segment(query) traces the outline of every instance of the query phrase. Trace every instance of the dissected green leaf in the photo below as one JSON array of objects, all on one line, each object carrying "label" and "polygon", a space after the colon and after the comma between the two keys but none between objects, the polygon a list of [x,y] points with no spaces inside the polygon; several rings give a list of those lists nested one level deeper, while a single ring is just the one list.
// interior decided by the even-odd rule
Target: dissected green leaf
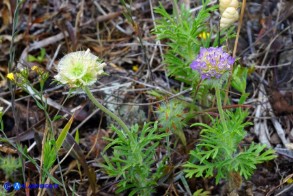
[{"label": "dissected green leaf", "polygon": [[191,126],[202,126],[201,136],[200,141],[195,150],[190,151],[191,160],[184,165],[186,176],[190,178],[194,176],[197,177],[212,177],[215,173],[216,183],[219,183],[221,179],[228,179],[230,172],[237,172],[246,179],[250,177],[255,169],[257,164],[274,159],[276,156],[272,149],[265,150],[266,146],[252,143],[248,148],[239,149],[239,145],[246,135],[244,128],[252,123],[244,122],[249,112],[245,112],[240,109],[233,112],[226,111],[225,114],[228,131],[223,131],[223,127],[221,121],[218,119],[212,119],[212,124],[211,126],[201,123],[196,123]]}]

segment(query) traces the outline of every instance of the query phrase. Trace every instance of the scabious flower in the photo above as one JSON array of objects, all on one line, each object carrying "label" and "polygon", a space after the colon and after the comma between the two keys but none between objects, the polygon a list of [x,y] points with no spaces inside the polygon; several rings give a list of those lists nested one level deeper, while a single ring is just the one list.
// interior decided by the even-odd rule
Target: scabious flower
[{"label": "scabious flower", "polygon": [[190,65],[190,66],[193,70],[197,70],[200,74],[202,79],[220,78],[225,72],[230,70],[235,61],[235,59],[227,53],[223,51],[222,47],[212,47],[208,48],[201,48],[199,54],[196,59]]},{"label": "scabious flower", "polygon": [[78,87],[87,86],[91,85],[95,83],[97,79],[97,76],[102,74],[104,73],[103,68],[106,64],[105,63],[101,63],[98,57],[90,53],[90,52],[89,48],[87,51],[79,51],[70,53],[64,56],[59,62],[57,66],[57,68],[58,74],[54,78],[63,84],[67,84],[72,87]]}]

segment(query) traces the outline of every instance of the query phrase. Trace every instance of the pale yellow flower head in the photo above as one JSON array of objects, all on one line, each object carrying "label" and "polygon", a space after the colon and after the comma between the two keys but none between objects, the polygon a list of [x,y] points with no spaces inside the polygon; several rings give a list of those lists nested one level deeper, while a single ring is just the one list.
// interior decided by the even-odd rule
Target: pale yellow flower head
[{"label": "pale yellow flower head", "polygon": [[103,68],[106,64],[105,63],[101,63],[98,57],[92,54],[89,49],[86,51],[79,51],[70,53],[64,56],[59,62],[57,66],[57,68],[58,74],[54,78],[63,84],[67,84],[72,87],[79,87],[91,85],[95,83],[97,79],[97,75],[98,76],[104,73]]}]

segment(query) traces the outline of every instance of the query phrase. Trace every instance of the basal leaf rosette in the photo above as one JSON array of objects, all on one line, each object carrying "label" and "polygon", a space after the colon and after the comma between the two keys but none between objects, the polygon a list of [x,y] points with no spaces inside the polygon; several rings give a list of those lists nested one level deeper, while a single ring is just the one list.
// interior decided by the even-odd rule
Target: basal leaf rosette
[{"label": "basal leaf rosette", "polygon": [[63,84],[67,84],[71,87],[77,87],[88,86],[94,84],[96,81],[98,76],[104,73],[103,69],[106,64],[105,63],[101,63],[99,58],[91,53],[89,49],[86,51],[79,51],[70,53],[64,56],[59,62],[57,66],[57,69],[58,73],[55,77],[55,79]]}]

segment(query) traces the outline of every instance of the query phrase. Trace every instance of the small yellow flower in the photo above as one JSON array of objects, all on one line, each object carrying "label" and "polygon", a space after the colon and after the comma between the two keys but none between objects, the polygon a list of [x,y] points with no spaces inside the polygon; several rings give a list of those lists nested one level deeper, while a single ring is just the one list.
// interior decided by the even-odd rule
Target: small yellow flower
[{"label": "small yellow flower", "polygon": [[35,65],[30,69],[36,72],[38,72],[39,68],[39,67]]},{"label": "small yellow flower", "polygon": [[132,70],[135,72],[137,72],[139,68],[138,65],[134,65],[133,67],[132,65]]},{"label": "small yellow flower", "polygon": [[30,69],[33,71],[34,71],[39,74],[43,74],[44,72],[45,71],[41,68],[35,65]]},{"label": "small yellow flower", "polygon": [[13,81],[15,81],[15,78],[13,73],[8,73],[6,77],[10,80]]},{"label": "small yellow flower", "polygon": [[289,184],[292,184],[293,183],[293,179],[291,178],[287,180],[288,185]]},{"label": "small yellow flower", "polygon": [[199,34],[198,37],[204,39],[202,40],[206,40],[210,35],[211,34],[207,32],[203,32]]}]

